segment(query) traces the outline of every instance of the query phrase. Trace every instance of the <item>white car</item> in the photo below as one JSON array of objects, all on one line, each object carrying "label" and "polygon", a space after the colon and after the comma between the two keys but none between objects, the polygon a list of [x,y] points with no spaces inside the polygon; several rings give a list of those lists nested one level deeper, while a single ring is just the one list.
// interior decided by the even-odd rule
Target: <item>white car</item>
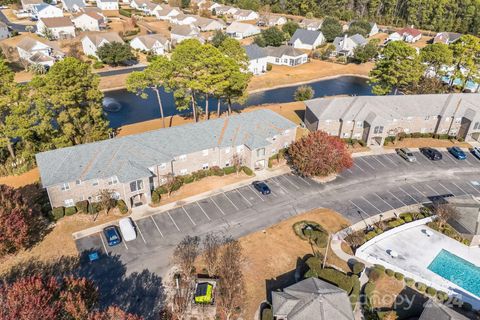
[{"label": "white car", "polygon": [[132,218],[123,218],[119,220],[119,225],[124,241],[130,241],[135,240],[137,236],[135,228],[131,219]]},{"label": "white car", "polygon": [[479,147],[475,147],[471,149],[471,153],[476,157],[479,159],[480,159],[480,149]]},{"label": "white car", "polygon": [[408,148],[399,148],[401,149],[396,149],[397,154],[401,156],[403,158],[409,162],[414,162],[416,161],[416,157],[415,156]]}]

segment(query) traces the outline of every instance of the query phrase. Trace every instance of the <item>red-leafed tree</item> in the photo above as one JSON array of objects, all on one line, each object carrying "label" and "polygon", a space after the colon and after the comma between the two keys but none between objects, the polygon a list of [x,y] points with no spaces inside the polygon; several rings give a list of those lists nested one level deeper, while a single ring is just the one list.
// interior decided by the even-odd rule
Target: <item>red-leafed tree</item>
[{"label": "red-leafed tree", "polygon": [[102,311],[98,311],[93,313],[89,316],[88,320],[142,320],[143,318],[139,316],[132,314],[126,312],[116,306],[111,306],[106,309],[107,310]]},{"label": "red-leafed tree", "polygon": [[64,312],[69,315],[74,319],[86,319],[95,306],[98,300],[98,292],[93,282],[84,278],[76,278],[72,276],[64,278],[63,284],[59,296],[62,303]]},{"label": "red-leafed tree", "polygon": [[340,173],[343,169],[349,168],[353,165],[353,161],[345,143],[340,138],[333,136],[329,136],[326,132],[320,131],[316,131],[310,133],[306,136],[290,145],[288,149],[289,163],[298,173],[304,176],[327,176],[333,174]]},{"label": "red-leafed tree", "polygon": [[0,185],[0,255],[14,252],[31,244],[36,232],[39,232],[38,228],[41,215],[38,206],[31,207],[18,189],[14,189],[5,185]]}]

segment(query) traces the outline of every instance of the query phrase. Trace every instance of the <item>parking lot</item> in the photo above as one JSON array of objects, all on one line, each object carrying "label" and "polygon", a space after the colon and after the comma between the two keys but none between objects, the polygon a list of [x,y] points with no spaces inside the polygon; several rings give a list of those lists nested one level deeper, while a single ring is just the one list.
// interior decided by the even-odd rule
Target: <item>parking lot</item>
[{"label": "parking lot", "polygon": [[271,195],[262,195],[251,186],[244,186],[231,191],[219,193],[212,196],[165,212],[161,212],[135,221],[137,232],[137,239],[112,247],[108,246],[103,234],[99,233],[76,240],[79,251],[93,249],[111,255],[118,255],[127,266],[136,271],[146,269],[162,273],[168,265],[171,252],[176,243],[186,235],[201,235],[210,231],[223,232],[238,236],[256,231],[289,217],[317,207],[331,208],[343,214],[353,223],[370,216],[408,205],[430,201],[435,196],[472,194],[480,196],[480,161],[471,155],[465,161],[458,160],[446,152],[443,152],[443,160],[433,162],[416,152],[417,162],[409,163],[395,154],[388,154],[355,158],[353,167],[345,171],[333,181],[326,184],[320,184],[314,181],[291,174],[282,175],[266,180],[272,191]]}]

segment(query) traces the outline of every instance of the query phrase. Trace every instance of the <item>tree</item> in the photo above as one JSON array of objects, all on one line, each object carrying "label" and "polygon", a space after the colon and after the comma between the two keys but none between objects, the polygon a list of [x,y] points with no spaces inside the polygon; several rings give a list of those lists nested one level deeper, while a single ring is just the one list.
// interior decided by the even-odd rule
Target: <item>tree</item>
[{"label": "tree", "polygon": [[213,36],[211,41],[212,45],[213,45],[218,48],[222,43],[225,40],[230,38],[225,34],[225,33],[220,30],[216,30],[218,31],[215,31],[214,36]]},{"label": "tree", "polygon": [[218,48],[220,51],[238,63],[242,68],[247,68],[249,63],[249,59],[244,48],[243,48],[241,44],[238,40],[229,37],[224,39]]},{"label": "tree", "polygon": [[146,89],[149,88],[155,92],[159,106],[163,127],[165,127],[165,122],[163,106],[160,93],[160,87],[163,87],[167,92],[169,89],[169,81],[173,71],[171,62],[165,56],[159,56],[152,60],[145,70],[141,71],[135,71],[129,74],[126,81],[126,87],[128,91],[135,93],[144,99],[148,98],[148,94],[146,93]]},{"label": "tree", "polygon": [[46,27],[44,27],[41,32],[41,35],[47,39],[51,41],[53,41],[55,38],[51,30],[52,29],[50,29]]},{"label": "tree", "polygon": [[200,247],[200,238],[196,236],[193,237],[188,235],[183,238],[183,239],[176,247],[173,255],[175,264],[180,268],[182,275],[189,280],[192,274],[194,263],[200,252],[199,245]]},{"label": "tree", "polygon": [[222,239],[210,231],[204,238],[202,242],[203,252],[203,257],[205,261],[207,272],[210,277],[216,276],[219,265],[219,253],[222,243]]},{"label": "tree", "polygon": [[330,17],[326,17],[322,25],[321,30],[325,38],[328,42],[332,42],[334,39],[342,34],[343,30],[342,26],[338,20],[334,18]]},{"label": "tree", "polygon": [[228,110],[228,114],[231,114],[232,110],[233,103],[236,102],[241,103],[245,101],[248,97],[247,87],[252,76],[252,73],[246,73],[238,69],[230,73],[228,80],[228,85],[223,94],[227,100]]},{"label": "tree", "polygon": [[358,46],[354,49],[354,53],[353,60],[357,63],[364,63],[369,61],[372,60],[377,57],[379,49],[379,40],[377,39],[372,39],[364,46]]},{"label": "tree", "polygon": [[312,99],[315,93],[312,87],[307,85],[302,85],[295,90],[294,97],[295,101],[303,101]]},{"label": "tree", "polygon": [[320,131],[316,131],[310,133],[306,136],[290,145],[287,151],[289,158],[289,164],[300,174],[304,176],[326,176],[339,173],[343,170],[351,167],[353,163],[351,155],[348,151],[345,143],[339,138],[335,136],[329,136],[326,132]]},{"label": "tree", "polygon": [[346,33],[350,36],[356,34],[360,34],[366,38],[367,36],[368,38],[371,28],[370,22],[362,20],[357,20],[359,21],[354,21],[350,24],[348,29]]},{"label": "tree", "polygon": [[471,35],[464,35],[451,45],[453,52],[453,61],[455,69],[451,78],[451,86],[453,86],[455,79],[462,79],[462,92],[465,88],[468,81],[480,82],[480,39]]},{"label": "tree", "polygon": [[232,165],[235,169],[237,176],[242,169],[242,168],[244,161],[244,160],[243,156],[239,153],[235,152],[232,157],[231,161]]},{"label": "tree", "polygon": [[448,89],[440,78],[434,77],[422,76],[418,83],[414,83],[409,85],[403,89],[404,93],[409,94],[438,94],[447,93]]},{"label": "tree", "polygon": [[132,314],[126,312],[116,306],[109,306],[106,310],[102,311],[96,311],[90,314],[88,318],[88,320],[142,320],[143,318],[139,316]]},{"label": "tree", "polygon": [[96,196],[100,209],[100,211],[103,210],[107,213],[116,206],[116,202],[114,198],[114,190],[108,189],[101,189]]},{"label": "tree", "polygon": [[443,72],[441,68],[450,66],[453,62],[453,52],[448,45],[441,43],[433,43],[435,44],[430,44],[421,49],[420,54],[420,58],[423,63],[427,64],[429,68],[433,71],[435,76],[440,75],[444,75],[444,70]]},{"label": "tree", "polygon": [[296,30],[300,28],[299,24],[296,22],[291,20],[287,22],[282,26],[282,31],[286,34],[288,34],[291,38],[295,32]]},{"label": "tree", "polygon": [[373,86],[372,92],[377,95],[384,95],[389,94],[393,91],[396,93],[404,87],[414,83],[417,83],[424,72],[424,68],[415,49],[402,41],[394,41],[387,44],[382,53],[383,58],[378,60],[370,73],[370,82]]},{"label": "tree", "polygon": [[452,219],[456,219],[459,215],[458,211],[452,206],[450,204],[444,203],[436,203],[433,210],[435,215],[436,215],[436,220],[438,223],[439,228],[442,229],[446,225],[448,221]]},{"label": "tree", "polygon": [[130,45],[126,43],[114,42],[110,42],[112,43],[107,43],[99,47],[96,53],[100,60],[105,63],[112,66],[125,65],[132,62],[132,61],[136,61],[136,57],[132,52]]},{"label": "tree", "polygon": [[[273,46],[277,47],[283,44],[285,40],[285,35],[281,30],[274,26],[267,29],[262,30],[261,34],[256,37],[255,42],[258,45],[262,47],[269,46]],[[263,39],[258,41],[257,43],[257,38]]]}]

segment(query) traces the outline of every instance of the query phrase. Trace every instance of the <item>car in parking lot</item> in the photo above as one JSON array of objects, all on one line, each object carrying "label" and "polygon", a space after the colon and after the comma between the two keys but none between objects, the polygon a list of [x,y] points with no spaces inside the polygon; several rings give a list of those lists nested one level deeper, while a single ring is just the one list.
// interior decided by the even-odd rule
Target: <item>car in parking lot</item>
[{"label": "car in parking lot", "polygon": [[421,148],[419,149],[421,153],[425,155],[428,158],[433,161],[442,160],[442,155],[438,150],[428,147],[424,147],[426,148]]},{"label": "car in parking lot", "polygon": [[119,225],[122,236],[124,241],[130,241],[135,240],[137,235],[136,234],[135,228],[131,219],[132,218],[123,218],[119,220]]},{"label": "car in parking lot", "polygon": [[107,240],[107,244],[110,246],[114,246],[119,244],[120,242],[121,244],[121,237],[118,231],[116,226],[108,226],[103,229],[103,232]]},{"label": "car in parking lot", "polygon": [[447,149],[456,159],[461,160],[465,160],[466,158],[466,154],[458,147],[449,147],[451,148],[447,148]]},{"label": "car in parking lot", "polygon": [[473,155],[479,159],[480,159],[480,149],[479,147],[475,147],[471,149],[470,150],[470,151]]},{"label": "car in parking lot", "polygon": [[396,149],[397,154],[406,160],[406,161],[411,162],[415,162],[416,160],[416,158],[414,154],[407,148],[398,148],[400,149]]},{"label": "car in parking lot", "polygon": [[264,195],[270,194],[271,192],[270,188],[268,186],[265,182],[259,181],[254,181],[252,184],[254,187],[256,189],[261,193]]}]

